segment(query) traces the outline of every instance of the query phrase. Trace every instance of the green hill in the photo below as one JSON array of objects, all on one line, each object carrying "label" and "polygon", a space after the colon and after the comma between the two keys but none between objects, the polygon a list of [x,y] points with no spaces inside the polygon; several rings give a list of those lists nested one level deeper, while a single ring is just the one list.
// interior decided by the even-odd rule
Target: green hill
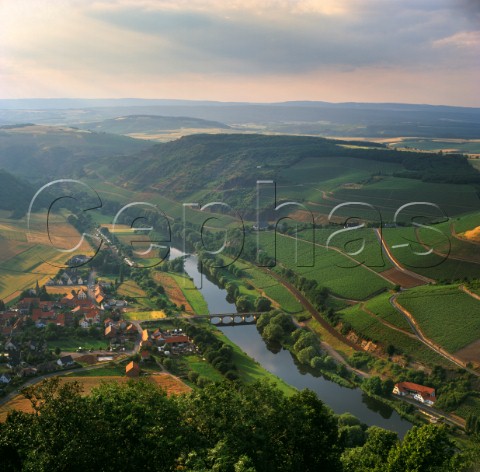
[{"label": "green hill", "polygon": [[91,130],[97,132],[104,132],[118,134],[124,134],[141,133],[150,134],[187,128],[188,129],[230,129],[230,127],[220,122],[188,117],[177,117],[149,115],[129,115],[101,121],[88,123],[84,123],[77,125],[79,128]]},{"label": "green hill", "polygon": [[[222,134],[188,136],[172,142],[159,144],[137,155],[98,163],[103,173],[109,175],[112,182],[134,190],[151,191],[178,201],[223,201],[240,210],[254,210],[256,199],[256,181],[261,180],[274,180],[279,186],[278,199],[313,203],[317,214],[327,214],[340,201],[362,201],[386,208],[390,219],[399,206],[422,194],[422,189],[426,189],[430,201],[448,206],[449,215],[464,212],[463,205],[476,196],[474,187],[480,183],[480,175],[463,156],[443,156],[439,154],[392,150],[379,144],[364,142],[349,142],[313,137]],[[333,191],[333,197],[329,199],[322,195],[326,191]],[[446,198],[448,192],[458,194],[458,198]]]},{"label": "green hill", "polygon": [[45,181],[55,177],[69,178],[82,176],[85,163],[90,161],[94,162],[101,158],[108,158],[115,162],[115,157],[137,152],[150,146],[148,142],[111,134],[98,133],[58,126],[44,126],[27,124],[20,125],[0,127],[0,166],[12,173],[33,181]]},{"label": "green hill", "polygon": [[[24,215],[28,209],[31,200],[36,190],[32,185],[16,177],[2,169],[0,169],[0,210],[6,210],[11,212],[11,217],[18,218]],[[45,197],[43,197],[42,203],[46,203]]]}]

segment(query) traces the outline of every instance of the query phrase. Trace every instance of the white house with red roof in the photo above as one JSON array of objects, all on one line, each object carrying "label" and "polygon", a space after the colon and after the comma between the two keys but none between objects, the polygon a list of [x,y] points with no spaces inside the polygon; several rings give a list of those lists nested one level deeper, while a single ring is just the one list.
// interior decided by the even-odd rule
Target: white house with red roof
[{"label": "white house with red roof", "polygon": [[410,382],[402,382],[395,384],[393,391],[394,394],[401,396],[411,396],[416,400],[427,405],[432,406],[436,400],[435,389],[433,388],[417,384]]}]

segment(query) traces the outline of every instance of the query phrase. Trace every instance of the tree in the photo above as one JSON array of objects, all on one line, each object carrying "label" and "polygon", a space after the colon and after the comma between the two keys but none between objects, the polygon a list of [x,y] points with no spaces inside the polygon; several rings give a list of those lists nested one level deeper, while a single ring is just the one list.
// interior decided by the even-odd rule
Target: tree
[{"label": "tree", "polygon": [[271,300],[265,297],[258,297],[255,301],[255,311],[260,312],[266,312],[271,310]]},{"label": "tree", "polygon": [[282,340],[285,334],[284,331],[280,325],[271,323],[272,324],[267,325],[265,329],[263,330],[262,337],[267,341],[272,342],[281,343]]},{"label": "tree", "polygon": [[406,435],[402,443],[391,449],[387,461],[387,466],[386,470],[389,472],[435,472],[439,471],[452,472],[460,469],[456,465],[454,460],[455,452],[455,445],[449,438],[445,426],[426,425],[421,427],[413,427]]},{"label": "tree", "polygon": [[362,384],[364,389],[369,393],[376,395],[382,395],[383,391],[383,386],[380,377],[376,376],[372,376],[372,377],[365,379]]},{"label": "tree", "polygon": [[358,447],[351,449],[347,449],[342,455],[342,462],[345,472],[384,472],[387,459],[391,449],[397,444],[398,440],[396,433],[374,426],[367,429],[366,433],[367,439],[363,447]]},{"label": "tree", "polygon": [[239,312],[244,313],[251,311],[251,304],[249,300],[246,296],[241,296],[237,298],[235,304],[236,302],[237,309]]}]

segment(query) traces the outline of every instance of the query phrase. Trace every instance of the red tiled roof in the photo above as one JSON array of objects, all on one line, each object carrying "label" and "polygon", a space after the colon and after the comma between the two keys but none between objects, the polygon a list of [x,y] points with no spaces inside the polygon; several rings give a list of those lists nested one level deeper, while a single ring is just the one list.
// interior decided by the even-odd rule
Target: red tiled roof
[{"label": "red tiled roof", "polygon": [[41,319],[50,319],[54,317],[56,312],[52,311],[48,311],[46,312],[39,308],[37,308],[32,310],[32,319],[33,321],[37,321]]},{"label": "red tiled roof", "polygon": [[401,391],[413,391],[420,394],[433,397],[435,396],[435,389],[430,387],[425,386],[410,382],[401,382],[394,385]]},{"label": "red tiled roof", "polygon": [[187,343],[190,341],[189,340],[188,336],[184,335],[180,335],[176,336],[165,337],[165,342],[166,344],[175,343]]},{"label": "red tiled roof", "polygon": [[125,372],[127,376],[138,376],[140,371],[140,368],[138,364],[133,361],[132,361],[128,364],[127,364]]}]

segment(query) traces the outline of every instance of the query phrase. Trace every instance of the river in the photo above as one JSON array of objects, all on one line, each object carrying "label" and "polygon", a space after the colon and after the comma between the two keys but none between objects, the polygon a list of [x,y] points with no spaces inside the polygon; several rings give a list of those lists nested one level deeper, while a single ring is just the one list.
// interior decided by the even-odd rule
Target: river
[{"label": "river", "polygon": [[[244,325],[235,327],[219,327],[221,331],[251,357],[260,363],[263,367],[289,384],[301,390],[307,388],[315,392],[319,398],[337,414],[348,412],[354,415],[369,426],[374,425],[397,432],[401,439],[413,424],[403,419],[394,409],[366,395],[362,390],[345,388],[334,382],[321,377],[317,377],[305,371],[295,364],[294,359],[290,352],[283,349],[277,353],[269,351],[265,343],[258,332],[255,325]],[[197,267],[198,260],[194,255],[190,255],[185,262],[185,271],[193,280],[195,284],[200,290],[207,303],[211,314],[220,313],[236,313],[236,306],[226,300],[226,292],[200,274]],[[172,248],[171,257],[177,257],[183,253]]]}]

